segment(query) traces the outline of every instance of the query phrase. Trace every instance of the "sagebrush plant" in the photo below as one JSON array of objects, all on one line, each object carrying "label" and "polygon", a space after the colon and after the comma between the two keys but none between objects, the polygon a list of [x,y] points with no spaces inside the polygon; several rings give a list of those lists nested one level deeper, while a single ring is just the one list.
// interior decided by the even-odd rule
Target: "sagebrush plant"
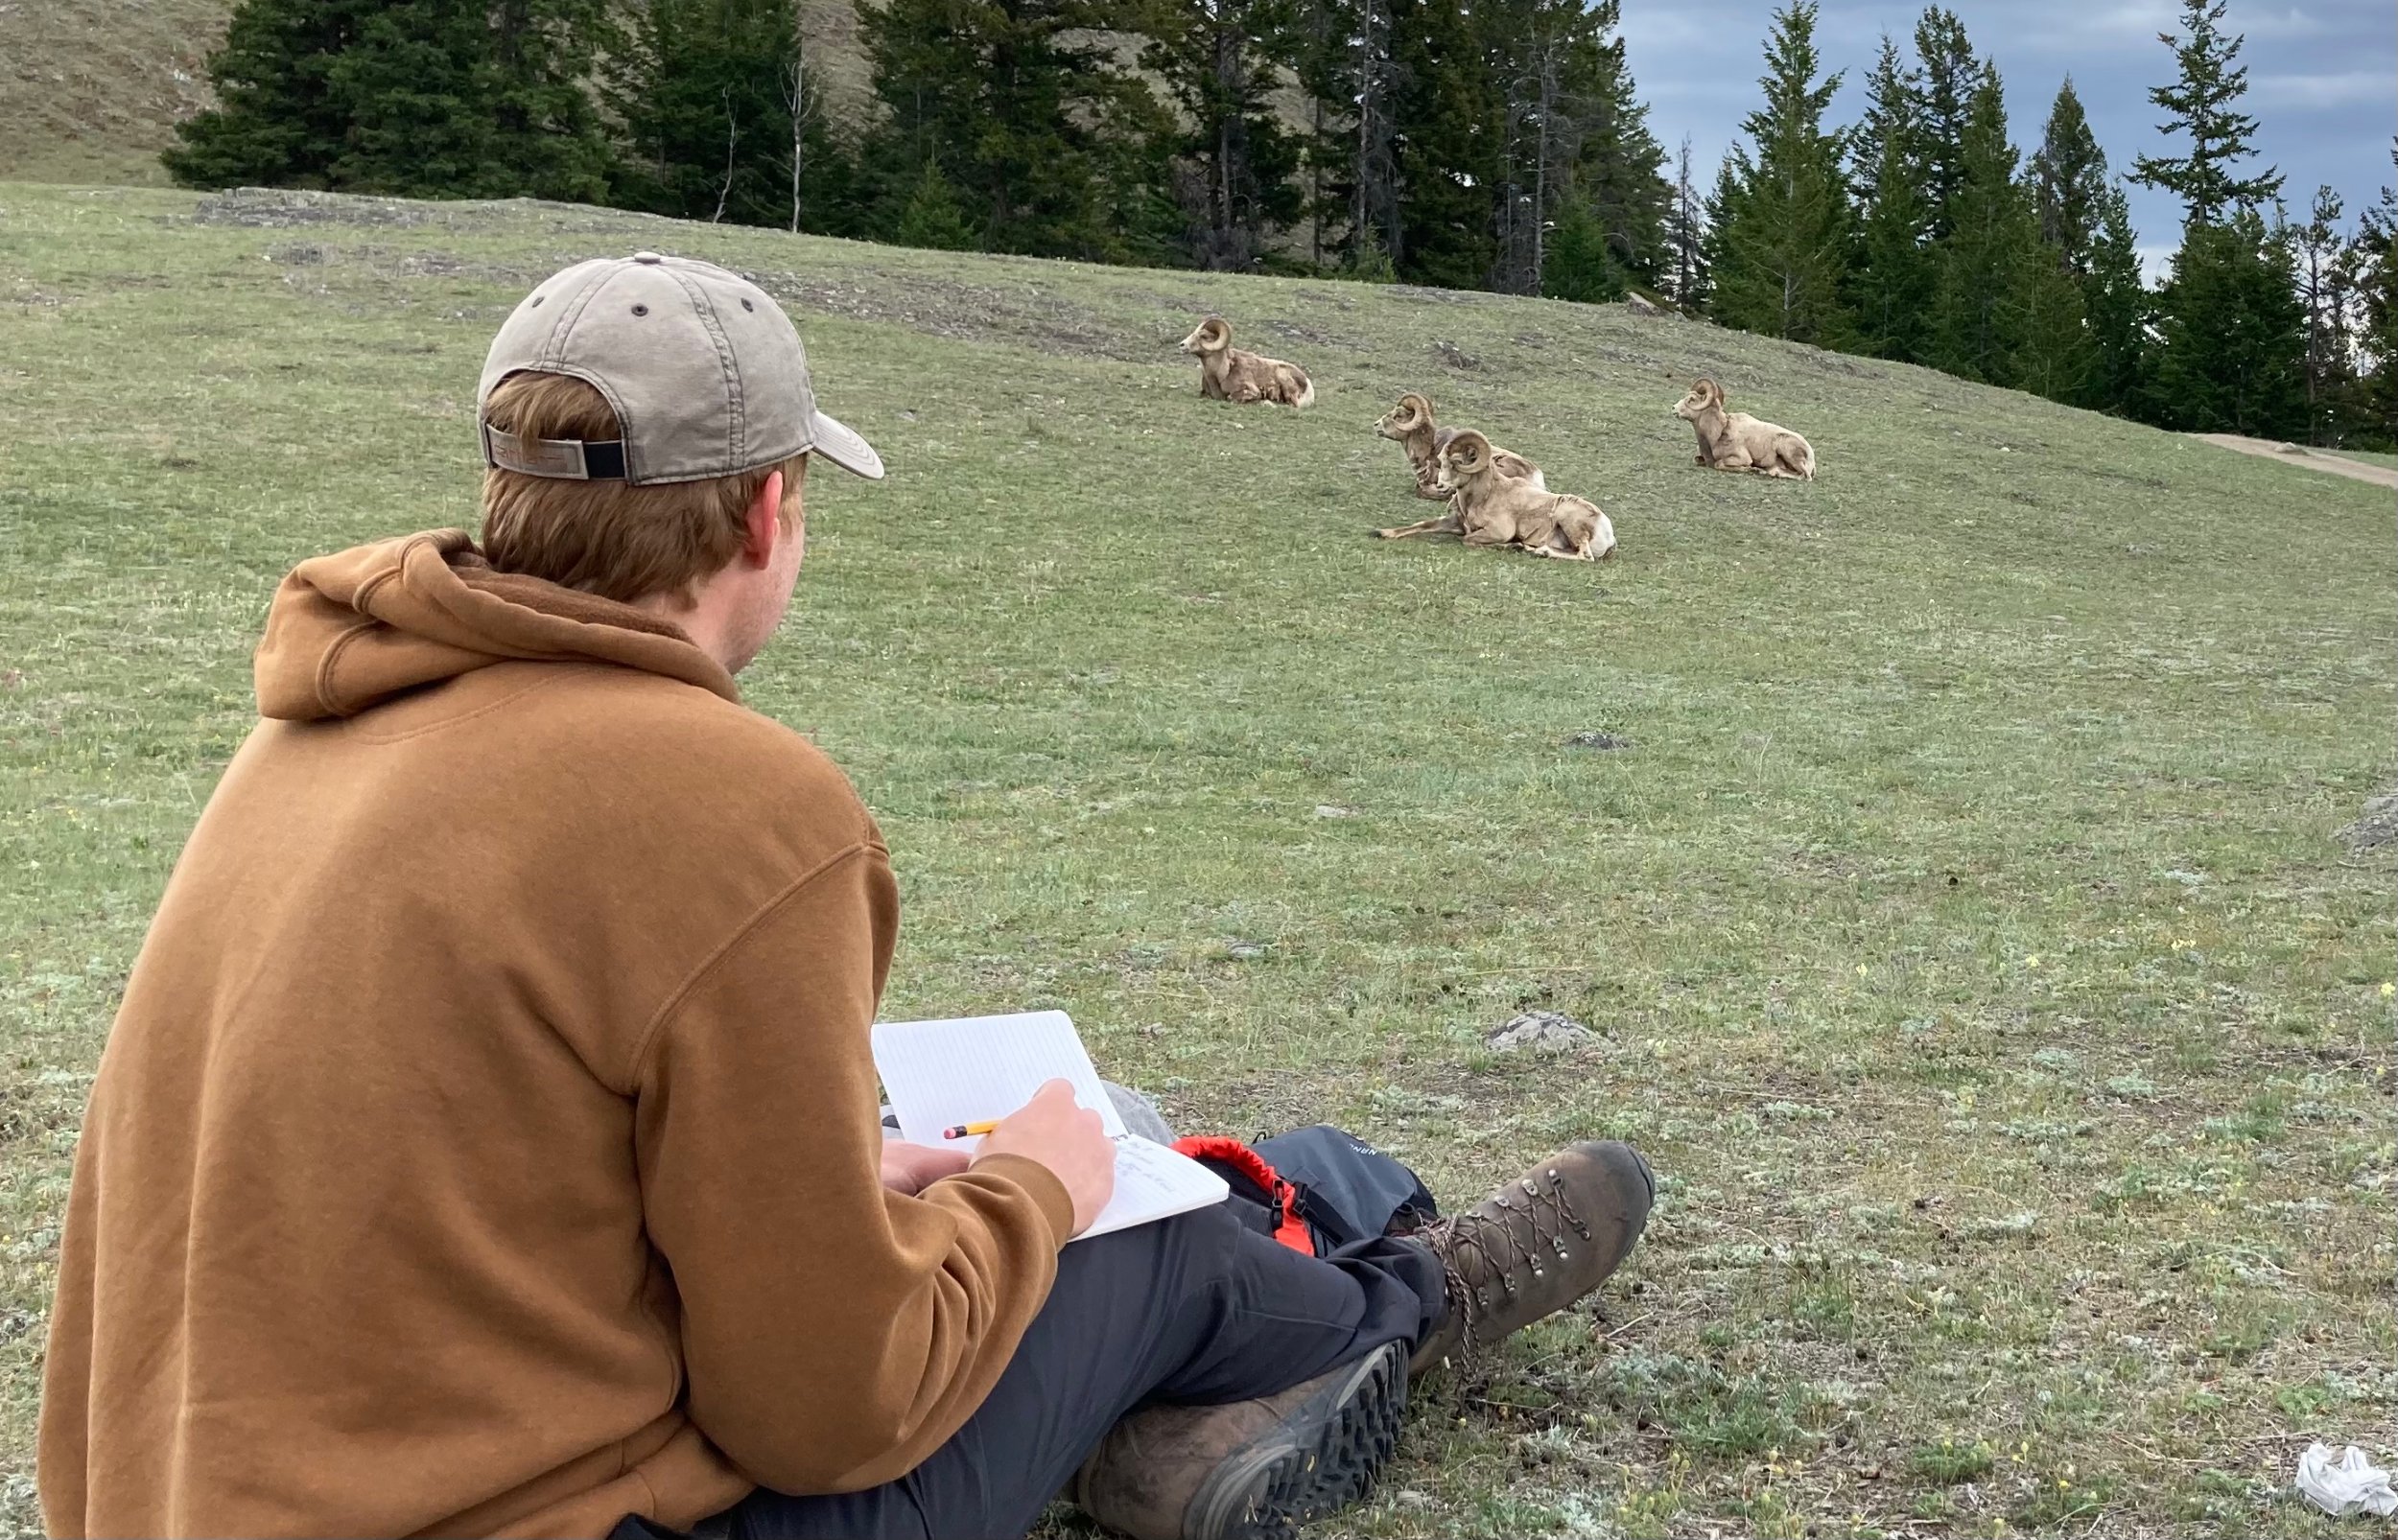
[{"label": "sagebrush plant", "polygon": [[[2281,1491],[2309,1438],[2386,1445],[2392,1413],[2389,848],[2352,855],[2334,836],[2389,779],[2394,565],[2386,491],[1929,374],[1601,307],[1369,286],[1093,268],[876,247],[555,207],[373,204],[0,187],[0,1499],[31,1529],[30,1452],[50,1276],[75,1130],[108,1020],[175,854],[253,713],[247,661],[273,584],[294,561],[355,540],[474,519],[473,383],[492,330],[531,284],[576,259],[649,247],[725,262],[787,297],[808,339],[825,404],[887,454],[887,483],[812,478],[798,608],[743,688],[848,766],[890,839],[905,902],[892,1016],[1062,1005],[1108,1069],[1157,1093],[1184,1129],[1245,1133],[1328,1119],[1399,1150],[1452,1202],[1570,1136],[1633,1138],[1663,1180],[1648,1241],[1590,1307],[1541,1326],[1471,1373],[1425,1382],[1401,1461],[1336,1535],[2331,1535]],[[1608,508],[1623,548],[1603,569],[1369,535],[1421,506],[1374,418],[1413,388]],[[1703,373],[1767,417],[1804,424],[1822,463],[1812,484],[1704,473],[1670,406]],[[1305,413],[1204,403],[1175,338],[1211,312],[1314,375],[1321,400]],[[1494,1054],[1483,1035],[1529,1008],[1568,1013],[1599,1039],[1565,1059]]]}]

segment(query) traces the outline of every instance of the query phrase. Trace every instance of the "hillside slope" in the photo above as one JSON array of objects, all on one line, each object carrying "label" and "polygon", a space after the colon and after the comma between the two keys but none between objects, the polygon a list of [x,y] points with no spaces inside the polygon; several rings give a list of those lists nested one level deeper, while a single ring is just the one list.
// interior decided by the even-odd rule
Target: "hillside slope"
[{"label": "hillside slope", "polygon": [[[236,0],[0,0],[0,181],[157,185],[167,180],[155,157],[174,142],[174,125],[211,103],[205,62],[223,35]],[[835,122],[848,122],[863,109],[871,95],[853,0],[799,0],[803,35],[827,94],[825,106]]]},{"label": "hillside slope", "polygon": [[[1157,1092],[1186,1128],[1248,1132],[1327,1118],[1391,1144],[1455,1200],[1566,1136],[1633,1137],[1664,1174],[1664,1200],[1637,1261],[1594,1302],[1468,1373],[1429,1384],[1400,1466],[1351,1534],[2328,1534],[2276,1490],[2308,1439],[2384,1441],[2398,1405],[2388,1283],[2388,892],[2398,845],[2352,854],[2335,836],[2390,778],[2395,554],[2388,493],[1954,380],[1602,306],[906,251],[572,208],[0,188],[0,1458],[24,1469],[66,1161],[102,1038],[171,860],[252,713],[247,659],[268,593],[294,561],[348,541],[473,520],[472,385],[491,330],[530,283],[577,257],[647,246],[726,261],[784,296],[808,335],[825,404],[882,448],[888,482],[815,478],[799,609],[743,687],[849,766],[891,840],[907,907],[892,1015],[1064,1005],[1110,1069]],[[1367,535],[1427,511],[1373,419],[1412,387],[1608,507],[1623,554],[1598,569]],[[1822,476],[1806,485],[1703,472],[1669,406],[1693,372],[1815,440]],[[1321,404],[1304,413],[1205,403],[1172,344],[1207,311],[1315,373]],[[1484,1034],[1535,1006],[1589,1023],[1587,1047],[1538,1062],[1493,1054]]]}]

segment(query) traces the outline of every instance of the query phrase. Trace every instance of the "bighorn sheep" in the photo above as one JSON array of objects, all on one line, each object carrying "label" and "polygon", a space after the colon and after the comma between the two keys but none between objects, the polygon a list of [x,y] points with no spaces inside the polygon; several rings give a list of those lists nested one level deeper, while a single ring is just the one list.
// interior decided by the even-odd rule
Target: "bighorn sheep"
[{"label": "bighorn sheep", "polygon": [[1314,403],[1314,388],[1306,373],[1296,365],[1232,347],[1231,326],[1219,316],[1209,316],[1181,342],[1181,351],[1198,356],[1201,362],[1202,397],[1243,404],[1259,401],[1286,404],[1299,408]]},{"label": "bighorn sheep", "polygon": [[1806,439],[1796,432],[1743,413],[1727,412],[1725,389],[1713,380],[1701,378],[1673,408],[1676,414],[1693,425],[1698,440],[1697,464],[1728,471],[1754,470],[1770,477],[1813,479],[1817,456]]},{"label": "bighorn sheep", "polygon": [[1440,453],[1440,490],[1452,495],[1462,522],[1463,541],[1469,546],[1518,545],[1538,556],[1594,561],[1610,558],[1617,545],[1611,523],[1598,505],[1577,496],[1552,493],[1526,480],[1502,475],[1495,467],[1495,451],[1479,432],[1466,431],[1458,432]]},{"label": "bighorn sheep", "polygon": [[[1440,451],[1456,436],[1458,430],[1435,427],[1432,406],[1423,394],[1408,392],[1375,426],[1378,435],[1400,444],[1410,462],[1419,497],[1440,500],[1446,495],[1438,490]],[[1397,539],[1424,534],[1463,532],[1453,498],[1446,515],[1404,526],[1376,530],[1380,538]],[[1530,480],[1537,487],[1545,485],[1542,475],[1535,465],[1511,452],[1493,447],[1493,462],[1502,475]]]}]

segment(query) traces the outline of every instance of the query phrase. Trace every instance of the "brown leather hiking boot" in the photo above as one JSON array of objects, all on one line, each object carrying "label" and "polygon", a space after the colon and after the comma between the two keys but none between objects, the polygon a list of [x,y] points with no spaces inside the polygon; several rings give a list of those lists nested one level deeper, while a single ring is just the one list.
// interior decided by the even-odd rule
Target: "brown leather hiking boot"
[{"label": "brown leather hiking boot", "polygon": [[1454,1354],[1473,1352],[1582,1299],[1616,1270],[1641,1235],[1654,1199],[1654,1178],[1645,1160],[1629,1146],[1615,1141],[1581,1141],[1538,1163],[1464,1214],[1439,1221],[1415,1235],[1441,1258],[1447,1275],[1448,1316],[1414,1355],[1410,1371],[1421,1374]]},{"label": "brown leather hiking boot", "polygon": [[1194,1407],[1160,1404],[1140,1409],[1122,1418],[1077,1473],[1068,1495],[1098,1523],[1140,1540],[1281,1540],[1299,1528],[1362,1499],[1396,1447],[1406,1398],[1406,1345],[1392,1342],[1347,1365],[1271,1396],[1223,1406]]}]

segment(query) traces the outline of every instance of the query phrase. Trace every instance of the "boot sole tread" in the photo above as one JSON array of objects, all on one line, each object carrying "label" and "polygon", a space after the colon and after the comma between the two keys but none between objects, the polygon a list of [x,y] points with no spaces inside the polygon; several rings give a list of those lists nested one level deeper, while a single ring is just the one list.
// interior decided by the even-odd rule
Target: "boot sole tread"
[{"label": "boot sole tread", "polygon": [[1407,1349],[1392,1342],[1360,1361],[1348,1376],[1300,1409],[1284,1426],[1293,1436],[1254,1448],[1249,1458],[1226,1469],[1194,1498],[1185,1517],[1184,1540],[1286,1540],[1304,1527],[1364,1499],[1398,1446],[1407,1399]]}]

